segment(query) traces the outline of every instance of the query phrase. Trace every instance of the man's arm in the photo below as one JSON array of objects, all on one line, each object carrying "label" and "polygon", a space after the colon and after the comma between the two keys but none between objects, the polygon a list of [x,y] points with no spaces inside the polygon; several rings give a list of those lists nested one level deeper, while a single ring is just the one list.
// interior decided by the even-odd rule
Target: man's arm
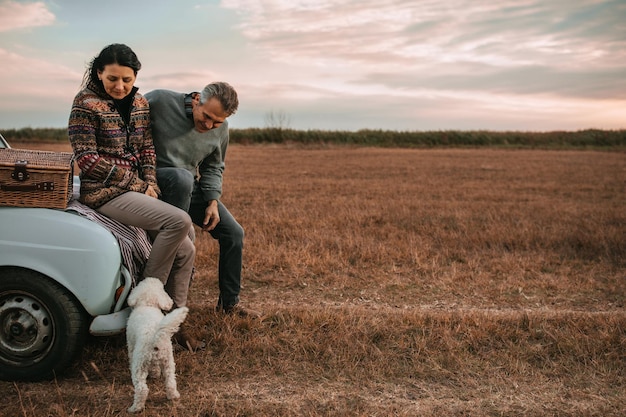
[{"label": "man's arm", "polygon": [[198,169],[200,186],[203,196],[206,201],[219,200],[222,194],[223,172],[225,168],[225,157],[229,139],[228,127],[228,123],[226,120],[224,124],[212,132],[219,135],[220,146],[203,160],[200,164]]}]

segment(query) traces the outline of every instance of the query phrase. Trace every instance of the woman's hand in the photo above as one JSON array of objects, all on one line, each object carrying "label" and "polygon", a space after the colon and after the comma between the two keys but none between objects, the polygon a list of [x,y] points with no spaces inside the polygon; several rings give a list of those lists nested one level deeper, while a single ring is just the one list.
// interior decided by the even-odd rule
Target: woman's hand
[{"label": "woman's hand", "polygon": [[146,188],[145,194],[151,197],[157,198],[158,200],[158,195],[157,193],[151,185],[148,185],[147,190]]}]

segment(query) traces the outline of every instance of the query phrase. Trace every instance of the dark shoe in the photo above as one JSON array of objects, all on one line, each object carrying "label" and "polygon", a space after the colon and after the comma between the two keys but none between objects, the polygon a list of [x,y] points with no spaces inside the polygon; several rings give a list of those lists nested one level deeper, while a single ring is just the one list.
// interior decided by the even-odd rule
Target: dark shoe
[{"label": "dark shoe", "polygon": [[173,337],[174,342],[186,349],[192,352],[205,349],[206,347],[206,343],[202,341],[198,340],[192,337],[182,326],[177,333]]},{"label": "dark shoe", "polygon": [[254,310],[249,309],[242,307],[238,305],[223,307],[221,310],[219,306],[217,311],[220,311],[227,315],[237,316],[243,318],[251,318],[255,319],[261,317],[261,313]]}]

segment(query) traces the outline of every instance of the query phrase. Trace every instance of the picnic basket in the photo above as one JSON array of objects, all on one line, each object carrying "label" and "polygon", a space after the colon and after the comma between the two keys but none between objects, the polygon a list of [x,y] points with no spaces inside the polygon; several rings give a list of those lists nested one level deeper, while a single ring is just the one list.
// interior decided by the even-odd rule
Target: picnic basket
[{"label": "picnic basket", "polygon": [[0,150],[0,206],[29,207],[56,208],[65,209],[72,196],[73,178],[73,153],[18,149],[8,148]]}]

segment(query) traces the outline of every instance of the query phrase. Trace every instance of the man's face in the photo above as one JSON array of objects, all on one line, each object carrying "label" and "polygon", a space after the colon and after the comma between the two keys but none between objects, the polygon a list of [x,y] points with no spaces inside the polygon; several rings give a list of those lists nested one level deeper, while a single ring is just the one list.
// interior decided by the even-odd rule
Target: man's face
[{"label": "man's face", "polygon": [[222,125],[228,116],[223,109],[223,107],[217,98],[213,97],[207,100],[204,104],[200,104],[199,97],[193,100],[193,112],[194,126],[197,131],[202,133],[218,127]]}]

